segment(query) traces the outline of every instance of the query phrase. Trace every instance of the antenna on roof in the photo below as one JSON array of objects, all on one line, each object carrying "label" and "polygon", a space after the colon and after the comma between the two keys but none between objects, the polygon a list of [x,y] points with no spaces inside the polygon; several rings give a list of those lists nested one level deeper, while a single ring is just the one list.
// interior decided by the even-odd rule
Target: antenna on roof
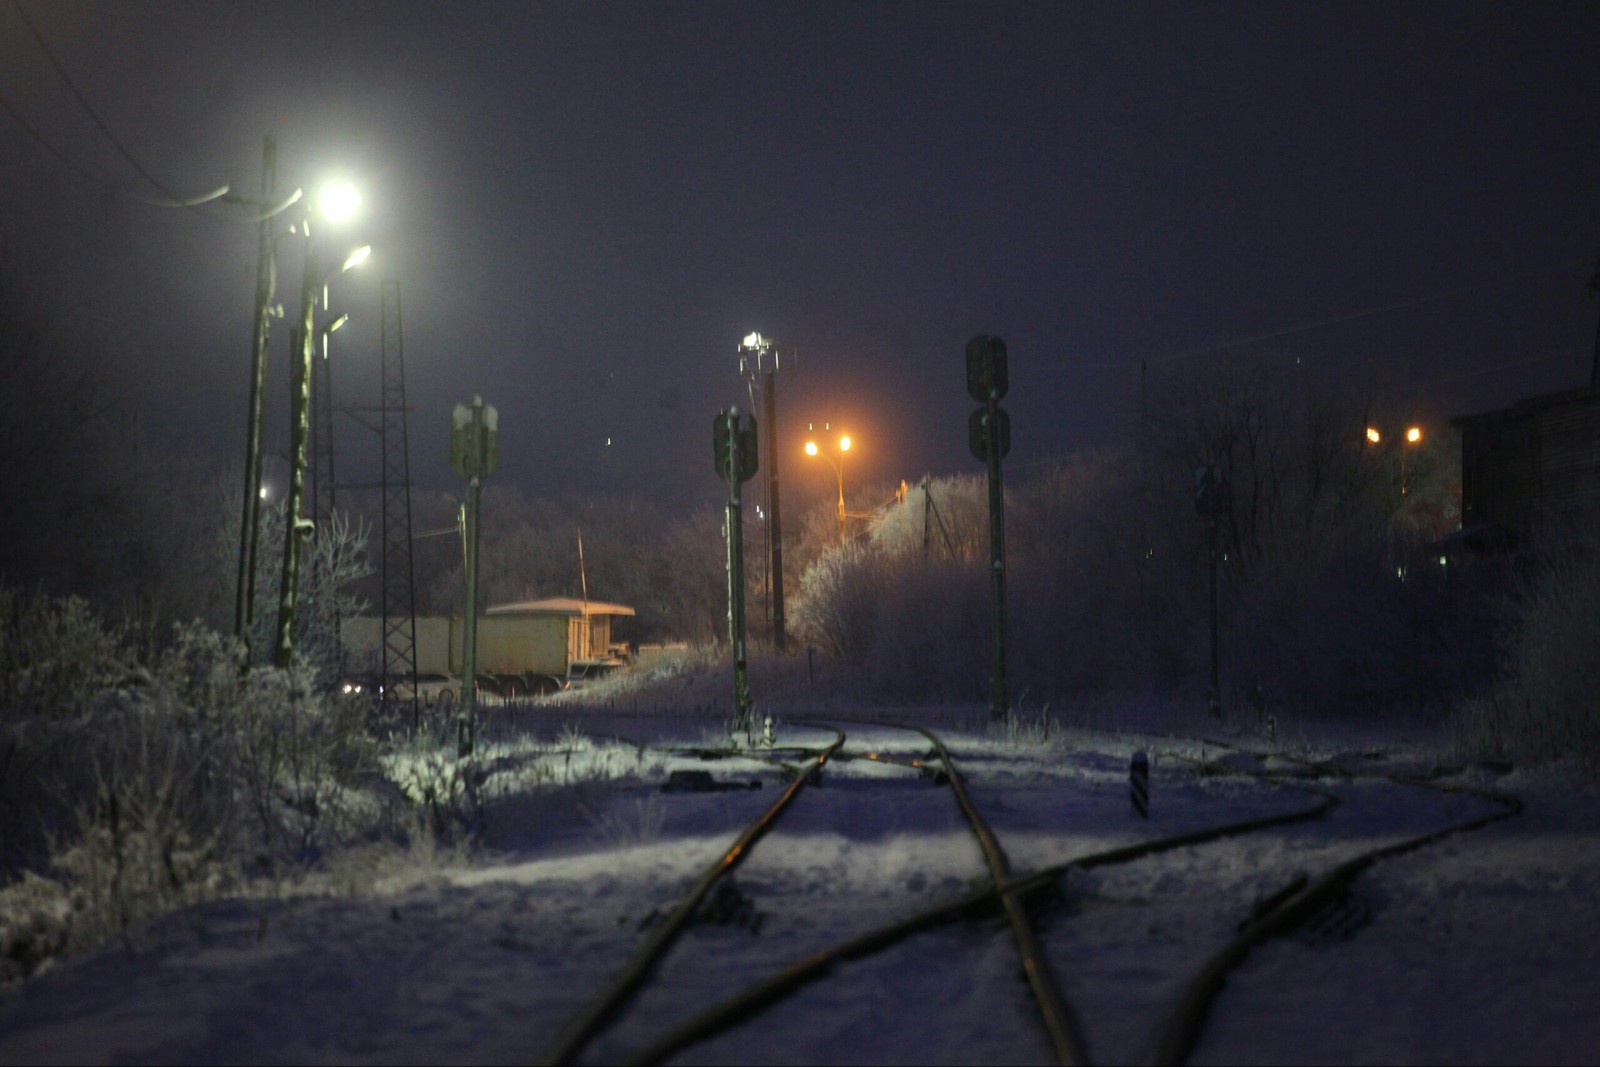
[{"label": "antenna on roof", "polygon": [[588,600],[581,531],[581,526],[577,526],[578,557],[580,566],[580,583],[582,594],[584,617],[588,616]]}]

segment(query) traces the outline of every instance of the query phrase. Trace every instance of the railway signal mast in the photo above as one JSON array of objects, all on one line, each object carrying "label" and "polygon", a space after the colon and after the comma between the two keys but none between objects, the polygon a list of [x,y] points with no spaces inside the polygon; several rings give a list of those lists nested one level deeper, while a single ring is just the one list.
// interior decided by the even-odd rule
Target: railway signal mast
[{"label": "railway signal mast", "polygon": [[745,588],[742,541],[742,484],[754,476],[758,468],[757,423],[753,416],[732,407],[718,413],[713,422],[713,449],[715,469],[728,488],[726,527],[729,636],[734,658],[735,731],[744,731],[748,742],[751,728],[751,705],[746,679]]},{"label": "railway signal mast", "polygon": [[792,372],[796,366],[796,351],[793,346],[784,345],[755,331],[744,338],[739,348],[741,374],[753,384],[759,379],[763,402],[763,416],[767,424],[768,485],[767,490],[767,522],[770,551],[769,568],[771,622],[774,646],[780,654],[786,649],[786,629],[779,480],[776,407],[776,380],[780,370]]},{"label": "railway signal mast", "polygon": [[498,416],[495,408],[484,404],[481,397],[475,396],[470,404],[457,404],[452,415],[451,458],[454,471],[469,482],[466,539],[466,598],[463,622],[463,671],[458,720],[458,756],[464,758],[473,754],[475,727],[477,587],[477,570],[483,480],[494,472],[498,464]]},{"label": "railway signal mast", "polygon": [[992,602],[991,644],[993,660],[990,691],[990,713],[993,720],[1003,720],[1008,712],[1006,673],[1006,637],[1004,495],[1001,461],[1010,451],[1010,423],[1008,413],[998,406],[1008,390],[1007,354],[1004,342],[998,337],[978,334],[966,346],[966,376],[969,395],[984,405],[969,416],[969,448],[975,458],[985,461],[988,469],[990,554]]}]

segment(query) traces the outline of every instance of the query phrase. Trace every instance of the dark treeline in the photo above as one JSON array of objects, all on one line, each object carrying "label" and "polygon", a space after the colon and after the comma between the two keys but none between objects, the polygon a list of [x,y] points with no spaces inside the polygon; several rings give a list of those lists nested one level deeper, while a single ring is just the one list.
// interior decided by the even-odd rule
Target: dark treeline
[{"label": "dark treeline", "polygon": [[[1483,591],[1495,568],[1460,560],[1441,565],[1437,543],[1459,525],[1459,446],[1448,426],[1432,426],[1417,446],[1368,442],[1365,427],[1387,421],[1375,383],[1305,383],[1291,360],[1243,360],[1169,379],[1148,400],[1146,437],[1138,447],[1084,454],[1027,471],[1007,488],[1012,691],[1040,703],[1104,695],[1202,700],[1209,668],[1208,525],[1195,503],[1195,471],[1209,465],[1222,472],[1230,489],[1218,526],[1220,676],[1224,699],[1236,706],[1441,709],[1484,683],[1494,663]],[[987,490],[981,475],[964,475],[919,486],[847,546],[827,553],[802,578],[798,619],[815,642],[855,667],[880,697],[899,700],[980,700],[988,674]],[[930,501],[942,528],[923,517]]]}]

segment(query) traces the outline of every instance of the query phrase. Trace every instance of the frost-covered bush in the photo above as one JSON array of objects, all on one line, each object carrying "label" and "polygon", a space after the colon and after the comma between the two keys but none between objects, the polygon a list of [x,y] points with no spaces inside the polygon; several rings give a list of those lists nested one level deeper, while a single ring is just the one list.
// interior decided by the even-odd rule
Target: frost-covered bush
[{"label": "frost-covered bush", "polygon": [[229,852],[235,826],[232,783],[214,762],[214,740],[176,716],[159,691],[102,693],[91,716],[24,723],[7,738],[20,761],[6,780],[9,817],[3,829],[19,850],[7,859],[34,866],[0,894],[0,954],[10,961],[11,974],[27,973],[53,954],[91,947],[152,916],[214,895],[233,881],[238,865]]},{"label": "frost-covered bush", "polygon": [[424,738],[388,755],[385,760],[389,776],[411,802],[427,812],[434,833],[448,836],[464,830],[470,832],[482,825],[484,811],[483,770],[479,760],[458,758],[453,741],[440,743]]},{"label": "frost-covered bush", "polygon": [[54,598],[42,594],[28,595],[0,585],[0,720],[28,715],[71,716],[85,712],[91,700],[106,689],[136,681],[141,673],[121,628],[106,624],[86,601],[76,597]]},{"label": "frost-covered bush", "polygon": [[881,554],[866,546],[850,543],[825,552],[802,576],[793,611],[795,629],[830,655],[856,666],[863,664],[871,653],[878,612],[883,571]]},{"label": "frost-covered bush", "polygon": [[1033,750],[1043,749],[1059,745],[1062,739],[1061,729],[1051,717],[1048,704],[1035,716],[1019,708],[1009,711],[1001,721],[989,723],[986,728],[987,736],[1010,748]]},{"label": "frost-covered bush", "polygon": [[28,873],[0,892],[6,924],[0,928],[0,967],[27,972],[53,952],[89,947],[157,914],[215,895],[238,881],[246,866],[267,871],[306,866],[329,846],[370,839],[392,829],[393,813],[371,788],[378,766],[359,703],[318,691],[312,667],[244,669],[241,645],[198,626],[177,626],[166,648],[147,666],[139,662],[114,628],[103,625],[82,601],[23,597],[0,589],[7,639],[0,647],[0,884]]},{"label": "frost-covered bush", "polygon": [[102,733],[89,757],[95,791],[78,797],[72,834],[58,844],[50,866],[71,889],[78,916],[71,933],[75,944],[87,946],[125,932],[133,925],[165,912],[216,896],[237,878],[237,866],[227,851],[233,831],[233,800],[226,784],[209,773],[205,741],[174,729],[172,721],[133,707],[116,722],[101,722]]},{"label": "frost-covered bush", "polygon": [[659,841],[666,819],[666,809],[657,792],[652,791],[643,797],[625,799],[606,797],[594,803],[579,802],[580,813],[597,836],[609,846],[627,848]]},{"label": "frost-covered bush", "polygon": [[67,951],[72,936],[74,915],[81,909],[80,901],[64,883],[26,871],[18,882],[0,889],[0,985],[27,975],[52,958]]},{"label": "frost-covered bush", "polygon": [[298,665],[286,671],[269,668],[253,668],[246,676],[236,701],[217,727],[224,731],[246,804],[265,847],[286,852],[290,858],[361,833],[366,802],[359,787],[364,777],[376,771],[376,747],[365,731],[365,710],[358,701],[319,692],[314,685],[315,667]]}]

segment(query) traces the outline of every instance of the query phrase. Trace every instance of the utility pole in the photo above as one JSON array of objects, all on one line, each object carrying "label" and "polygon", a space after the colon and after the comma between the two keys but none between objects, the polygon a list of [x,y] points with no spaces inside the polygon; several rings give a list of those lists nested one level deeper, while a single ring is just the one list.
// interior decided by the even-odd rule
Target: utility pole
[{"label": "utility pole", "polygon": [[301,294],[300,324],[292,339],[292,347],[298,351],[291,361],[290,403],[291,413],[290,481],[286,501],[284,563],[281,580],[275,665],[282,670],[292,664],[299,589],[299,576],[303,547],[310,542],[315,526],[302,516],[308,456],[310,417],[309,411],[314,342],[316,291],[320,277],[318,252],[308,217],[302,220],[305,247]]},{"label": "utility pole", "polygon": [[236,591],[235,637],[244,644],[248,664],[252,633],[257,551],[259,539],[262,463],[261,453],[265,379],[271,305],[275,289],[274,215],[267,210],[275,189],[276,148],[273,135],[264,136],[261,186],[257,273],[252,334],[252,352],[245,474],[240,535],[240,547]]}]

